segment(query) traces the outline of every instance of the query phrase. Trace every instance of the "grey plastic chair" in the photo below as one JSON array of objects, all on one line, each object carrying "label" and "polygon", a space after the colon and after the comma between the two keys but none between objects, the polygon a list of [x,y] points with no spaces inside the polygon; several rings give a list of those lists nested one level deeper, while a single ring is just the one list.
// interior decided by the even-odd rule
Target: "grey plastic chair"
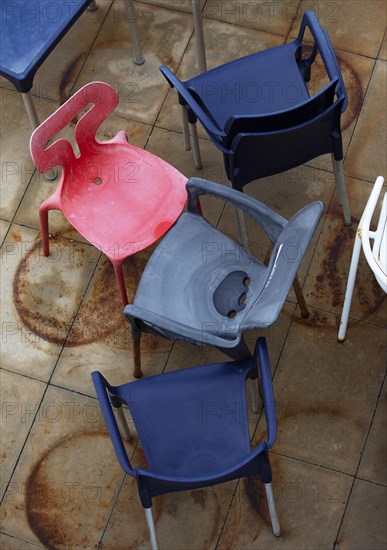
[{"label": "grey plastic chair", "polygon": [[[156,333],[175,340],[213,346],[235,359],[244,359],[252,356],[243,338],[244,331],[254,328],[267,328],[276,321],[322,214],[323,206],[321,202],[315,202],[303,208],[288,221],[260,202],[236,190],[203,179],[193,178],[187,182],[188,210],[180,216],[176,223],[162,240],[150,258],[139,283],[133,304],[125,306],[125,315],[131,320],[134,340],[139,341],[142,331]],[[268,265],[263,264],[238,244],[216,229],[205,220],[198,207],[198,200],[201,195],[213,196],[231,203],[252,217],[263,229],[274,246]]]}]

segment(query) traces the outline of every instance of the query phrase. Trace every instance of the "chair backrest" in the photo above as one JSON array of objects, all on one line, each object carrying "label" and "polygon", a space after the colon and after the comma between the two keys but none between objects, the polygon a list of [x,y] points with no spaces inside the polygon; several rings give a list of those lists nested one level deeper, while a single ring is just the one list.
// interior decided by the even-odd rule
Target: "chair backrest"
[{"label": "chair backrest", "polygon": [[[340,123],[343,98],[342,98],[310,120],[289,128],[267,132],[243,132],[236,135],[231,144],[230,153],[224,153],[226,172],[234,187],[240,189],[244,185],[256,179],[279,173],[300,165],[320,155],[331,152],[334,154],[336,160],[341,160],[343,156]],[[333,89],[329,89],[326,94],[331,93]]]},{"label": "chair backrest", "polygon": [[[370,231],[370,225],[382,188],[384,181],[383,177],[379,176],[375,183],[360,221],[358,231],[361,231],[361,240],[364,253],[368,263],[374,274],[378,282],[385,292],[387,292],[387,270],[386,259],[387,253],[385,249],[387,245],[387,193],[385,193],[382,201],[382,205],[378,221],[377,227],[375,231]],[[370,242],[371,238],[374,242],[372,248]]]},{"label": "chair backrest", "polygon": [[77,159],[72,146],[68,140],[60,138],[51,144],[47,143],[73,121],[89,104],[93,105],[81,117],[76,124],[74,132],[80,155],[97,149],[101,146],[96,140],[96,132],[100,125],[114,109],[118,102],[118,95],[113,87],[103,82],[93,82],[86,85],[79,90],[33,132],[30,142],[31,155],[36,166],[40,172],[45,172],[55,166],[59,165],[65,168]]},{"label": "chair backrest", "polygon": [[236,115],[231,116],[226,125],[226,130],[227,136],[224,142],[227,147],[231,147],[233,140],[237,134],[244,133],[266,133],[284,130],[304,124],[321,114],[334,103],[335,89],[339,79],[336,78],[314,96],[306,101],[291,108],[278,112],[261,115],[240,116]]},{"label": "chair backrest", "polygon": [[326,30],[320,27],[320,25],[316,16],[312,10],[308,10],[304,15],[301,24],[299,33],[296,41],[301,45],[306,27],[308,27],[315,41],[315,47],[312,56],[315,56],[318,50],[321,56],[328,74],[331,81],[337,78],[338,80],[336,86],[336,94],[339,99],[343,97],[342,112],[346,109],[348,102],[347,94],[344,82],[333,47],[328,34]]}]

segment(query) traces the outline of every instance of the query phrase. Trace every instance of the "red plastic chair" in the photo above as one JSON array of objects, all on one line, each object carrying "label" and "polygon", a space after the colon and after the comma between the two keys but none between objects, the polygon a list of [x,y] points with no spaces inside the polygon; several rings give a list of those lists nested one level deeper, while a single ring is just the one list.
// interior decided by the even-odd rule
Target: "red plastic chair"
[{"label": "red plastic chair", "polygon": [[[169,230],[180,214],[185,204],[187,196],[185,186],[186,178],[169,164],[149,152],[129,144],[125,131],[121,131],[110,141],[102,142],[96,141],[96,130],[118,104],[118,96],[113,87],[103,82],[91,82],[76,93],[33,132],[30,144],[32,158],[39,171],[43,173],[57,165],[63,168],[55,193],[42,203],[39,210],[43,252],[46,257],[49,253],[48,210],[61,210],[74,228],[86,239],[105,254],[113,264],[123,306],[128,303],[121,264],[125,258],[145,248],[156,241]],[[79,152],[75,152],[70,142],[64,138],[47,144],[53,138],[90,104],[90,108],[81,117],[75,125],[75,137]]]}]

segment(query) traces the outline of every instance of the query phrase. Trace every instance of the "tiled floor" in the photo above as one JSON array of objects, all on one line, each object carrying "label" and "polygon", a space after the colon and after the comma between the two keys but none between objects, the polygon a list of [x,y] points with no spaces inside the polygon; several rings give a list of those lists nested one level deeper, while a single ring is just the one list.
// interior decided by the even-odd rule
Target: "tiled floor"
[{"label": "tiled floor", "polygon": [[[292,291],[277,323],[266,332],[272,364],[279,425],[278,439],[271,453],[276,497],[283,535],[278,540],[272,536],[261,486],[252,478],[214,488],[155,498],[154,509],[162,549],[328,549],[369,550],[386,549],[386,389],[385,382],[387,301],[362,260],[356,287],[346,343],[338,345],[336,337],[355,229],[376,175],[386,176],[386,4],[384,0],[291,1],[203,0],[204,26],[209,67],[260,49],[280,44],[295,36],[302,12],[312,7],[331,37],[341,64],[350,98],[344,120],[345,170],[354,225],[344,228],[334,189],[334,181],[329,158],[318,158],[306,166],[246,186],[246,191],[287,216],[318,197],[325,202],[325,214],[299,273],[312,314],[308,320],[301,319]],[[128,327],[123,317],[111,265],[70,227],[59,212],[51,214],[52,254],[46,259],[40,254],[37,207],[56,187],[34,171],[28,148],[30,127],[19,95],[1,79],[1,325],[2,329],[1,366],[2,415],[1,420],[1,547],[5,549],[150,548],[147,529],[132,479],[124,476],[114,456],[91,386],[90,371],[100,369],[115,385],[131,379],[131,342]],[[110,82],[120,94],[120,105],[100,130],[101,137],[110,137],[122,127],[128,131],[129,141],[167,159],[188,177],[198,175],[226,184],[221,156],[200,131],[204,168],[196,172],[190,153],[184,151],[175,92],[169,90],[157,68],[164,63],[184,77],[197,72],[190,0],[147,0],[136,4],[146,63],[138,68],[131,61],[131,44],[122,0],[98,0],[98,12],[86,12],[36,74],[34,90],[41,119],[48,115],[75,90],[92,79]],[[143,370],[146,375],[216,360],[222,355],[214,350],[172,343],[159,337],[143,336]],[[203,206],[210,220],[224,230],[235,234],[233,211],[210,202]],[[131,297],[148,255],[144,252],[126,262],[125,269]],[[127,446],[141,461],[142,455],[135,441]],[[250,233],[251,246],[260,246]],[[253,345],[256,333],[246,336]],[[252,428],[259,418],[251,416]]]}]

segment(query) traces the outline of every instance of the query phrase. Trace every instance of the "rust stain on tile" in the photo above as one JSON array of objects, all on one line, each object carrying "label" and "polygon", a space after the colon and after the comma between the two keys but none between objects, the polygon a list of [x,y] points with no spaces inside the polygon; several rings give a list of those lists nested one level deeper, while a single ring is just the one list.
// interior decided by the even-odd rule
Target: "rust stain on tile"
[{"label": "rust stain on tile", "polygon": [[[320,271],[317,275],[311,294],[316,299],[323,299],[330,295],[332,307],[342,306],[344,298],[350,264],[350,259],[344,268],[345,276],[341,274],[341,259],[347,257],[346,250],[350,250],[351,254],[356,233],[356,224],[349,227],[345,226],[340,227],[338,232],[332,228],[329,240],[325,245],[324,256],[321,265]],[[358,269],[355,286],[355,293],[357,293],[357,302],[363,307],[364,311],[363,317],[366,318],[377,310],[385,299],[385,295],[373,276],[369,273]]]},{"label": "rust stain on tile", "polygon": [[314,310],[309,310],[310,314],[308,318],[304,318],[300,316],[293,316],[293,320],[303,325],[304,325],[316,328],[326,328],[328,323],[328,317],[321,312]]},{"label": "rust stain on tile", "polygon": [[[247,498],[252,507],[254,508],[267,526],[271,526],[270,517],[267,502],[264,486],[263,482],[258,477],[254,476],[244,479],[244,485]],[[262,524],[257,525],[257,529],[256,534],[254,540],[257,540]]]},{"label": "rust stain on tile", "polygon": [[[14,304],[21,320],[28,329],[39,337],[57,344],[63,344],[68,330],[67,323],[59,318],[58,312],[47,313],[43,315],[39,310],[44,302],[42,297],[33,295],[31,289],[31,284],[36,276],[36,267],[32,270],[32,263],[38,254],[42,257],[41,248],[41,242],[37,241],[29,250],[20,263],[16,271],[13,283],[13,292]],[[61,293],[66,289],[61,288]]]},{"label": "rust stain on tile", "polygon": [[[85,53],[81,53],[69,64],[63,73],[59,86],[60,100],[60,104],[62,104],[68,99],[69,95],[69,87],[75,79],[80,68],[81,62],[85,59],[86,55]],[[73,121],[76,122],[76,119]]]},{"label": "rust stain on tile", "polygon": [[[358,115],[360,112],[364,96],[360,79],[354,67],[346,61],[345,61],[336,53],[348,96],[348,105],[346,110],[343,114],[341,127],[343,131],[348,128]],[[316,93],[324,85],[328,83],[326,72],[325,68],[321,59],[318,57],[312,67],[312,78],[309,84],[312,90],[315,85],[318,88],[313,92]],[[303,51],[306,57],[310,56],[312,52],[312,48],[309,46],[304,46]]]},{"label": "rust stain on tile", "polygon": [[[62,319],[54,304],[50,302],[46,292],[47,278],[50,280],[50,284],[57,285],[56,294],[60,296],[70,296],[74,291],[73,287],[60,280],[56,280],[54,274],[46,276],[40,280],[38,275],[39,263],[35,263],[38,256],[43,259],[40,241],[36,241],[21,261],[16,271],[13,284],[13,292],[14,304],[20,318],[29,331],[45,341],[68,347],[76,347],[103,340],[109,345],[122,349],[126,349],[131,346],[131,336],[129,324],[123,314],[120,298],[112,264],[106,258],[101,264],[94,279],[90,295],[82,304],[70,332],[72,319]],[[127,259],[125,263],[125,278],[129,301],[133,298],[142,272],[149,256],[151,248]],[[157,346],[157,336],[147,334],[142,337],[141,346],[143,352],[154,350]],[[50,237],[51,245],[59,244],[61,239],[57,237]]]},{"label": "rust stain on tile", "polygon": [[[89,533],[87,529],[88,518],[85,523],[85,515],[91,505],[81,490],[76,491],[83,479],[80,471],[76,472],[70,464],[59,470],[55,467],[61,465],[62,452],[69,448],[73,450],[84,442],[87,446],[102,438],[99,445],[108,445],[108,433],[95,431],[78,434],[64,439],[45,452],[33,468],[26,482],[26,500],[25,507],[28,524],[41,543],[48,549],[56,549],[66,547],[91,548],[94,532],[103,528],[102,517],[95,516],[95,522],[100,521],[101,525],[95,524],[93,530]],[[52,472],[58,472],[57,480],[52,479]],[[98,507],[93,504],[93,509],[101,509],[101,500]],[[92,484],[83,481],[85,487]],[[100,477],[101,473],[97,471],[95,475]],[[83,466],[88,469],[89,464]],[[102,492],[102,487],[98,487]]]}]

